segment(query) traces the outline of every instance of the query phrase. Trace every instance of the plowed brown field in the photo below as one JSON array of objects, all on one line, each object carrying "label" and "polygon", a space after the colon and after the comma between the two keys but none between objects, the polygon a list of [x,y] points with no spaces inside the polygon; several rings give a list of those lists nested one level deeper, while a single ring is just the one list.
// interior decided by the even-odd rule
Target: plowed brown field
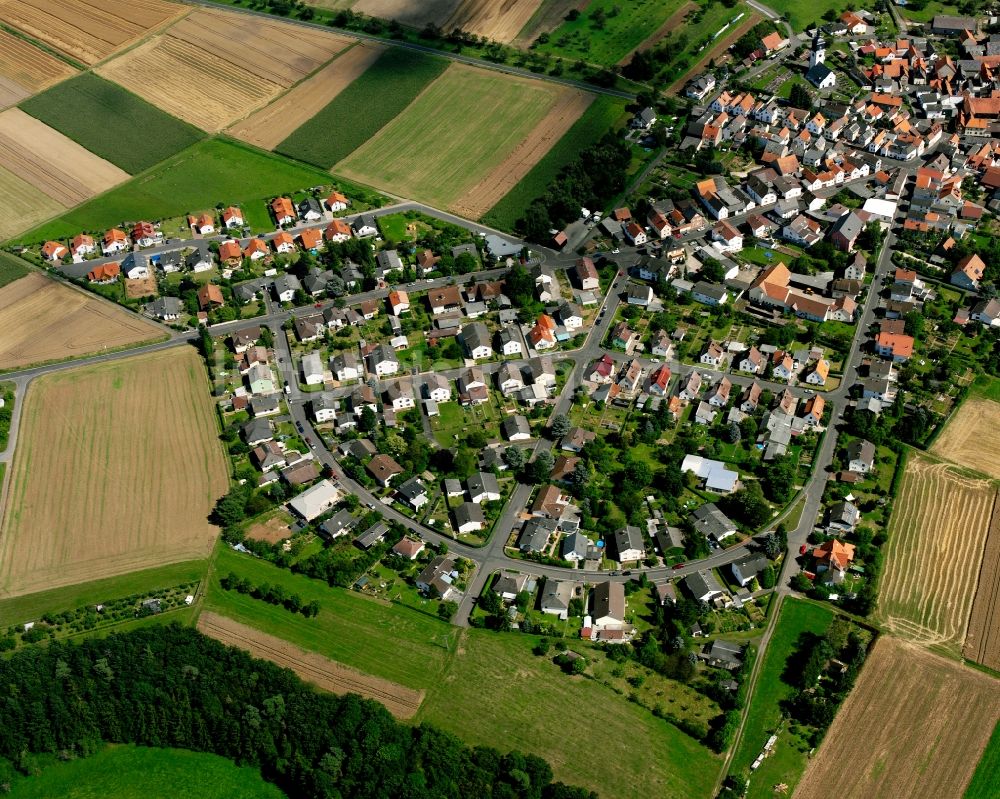
[{"label": "plowed brown field", "polygon": [[459,0],[358,0],[352,4],[353,10],[372,16],[396,20],[403,24],[421,28],[429,23],[442,27],[452,14]]},{"label": "plowed brown field", "polygon": [[0,20],[26,33],[36,39],[88,65],[92,65],[134,42],[153,29],[186,12],[184,6],[161,0],[0,0]]},{"label": "plowed brown field", "polygon": [[1000,403],[980,397],[971,397],[965,401],[950,420],[931,448],[931,452],[938,456],[1000,479]]},{"label": "plowed brown field", "polygon": [[93,154],[57,131],[16,108],[12,108],[0,113],[0,165],[62,205],[74,206],[130,178],[126,172]]},{"label": "plowed brown field", "polygon": [[304,650],[279,638],[210,611],[203,611],[196,625],[201,632],[226,644],[243,649],[255,657],[268,660],[280,666],[291,669],[303,679],[325,690],[339,695],[354,693],[380,702],[396,717],[406,719],[413,718],[423,700],[424,693],[355,670],[315,653]]},{"label": "plowed brown field", "polygon": [[143,98],[174,115],[210,132],[217,132],[262,106],[293,84],[305,77],[348,46],[354,40],[327,32],[225,11],[197,10],[152,40],[99,67],[98,74],[129,88],[141,86]]},{"label": "plowed brown field", "polygon": [[24,40],[0,29],[0,109],[15,104],[26,97],[38,92],[63,79],[75,74],[75,70],[66,63]]},{"label": "plowed brown field", "polygon": [[508,43],[514,40],[539,8],[542,0],[460,0],[459,5],[443,27],[446,30],[459,29],[500,42]]},{"label": "plowed brown field", "polygon": [[44,375],[31,383],[26,393],[0,533],[0,597],[16,596],[172,563],[207,557],[219,533],[207,518],[216,500],[228,489],[228,462],[219,443],[217,423],[201,357],[190,346]]},{"label": "plowed brown field", "polygon": [[455,202],[453,208],[458,214],[477,220],[498,202],[532,169],[583,113],[594,99],[594,95],[580,91],[568,90],[558,95],[553,106],[531,132],[514,149],[509,155],[475,186]]},{"label": "plowed brown field", "polygon": [[233,126],[227,132],[233,136],[265,149],[272,149],[322,109],[377,59],[385,49],[383,45],[365,42],[351,48],[307,80],[298,85],[269,105]]},{"label": "plowed brown field", "polygon": [[960,799],[1000,715],[996,681],[991,677],[887,636],[879,638],[853,689],[840,710],[794,795],[795,799]]},{"label": "plowed brown field", "polygon": [[923,645],[938,645],[958,653],[964,642],[985,540],[997,489],[990,481],[965,477],[950,465],[911,454],[889,525],[883,577],[877,613],[887,629]]},{"label": "plowed brown field", "polygon": [[998,494],[994,507],[971,614],[968,632],[963,651],[965,657],[1000,672],[1000,494]]}]

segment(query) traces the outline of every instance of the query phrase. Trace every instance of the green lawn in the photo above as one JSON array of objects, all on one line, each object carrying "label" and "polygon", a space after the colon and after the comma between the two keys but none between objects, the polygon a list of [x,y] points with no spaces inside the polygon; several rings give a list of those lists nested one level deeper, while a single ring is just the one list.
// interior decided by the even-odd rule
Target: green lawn
[{"label": "green lawn", "polygon": [[[246,555],[241,555],[221,545],[204,607],[365,672],[414,688],[426,688],[437,681],[453,648],[456,629],[437,619],[417,612],[365,597],[356,592],[328,586],[323,582],[299,575]],[[318,617],[310,619],[237,592],[223,590],[217,580],[232,571],[256,584],[282,585],[288,592],[299,594],[305,602],[318,601],[322,608]]]},{"label": "green lawn", "polygon": [[535,657],[530,650],[537,640],[534,636],[497,633],[473,629],[466,632],[444,677],[432,683],[417,719],[458,735],[469,745],[485,744],[542,755],[552,764],[556,778],[592,789],[607,797],[644,799],[654,796],[664,799],[709,799],[721,761],[695,740],[592,679],[565,675],[551,660],[558,650],[554,648],[547,657]]},{"label": "green lawn", "polygon": [[173,117],[117,85],[90,73],[83,73],[23,102],[20,107],[27,113],[39,119],[103,158],[132,174],[137,174],[192,145],[206,135],[198,129]]},{"label": "green lawn", "polygon": [[286,795],[276,787],[264,781],[258,770],[247,766],[239,766],[227,759],[211,754],[178,749],[156,749],[130,746],[108,746],[88,758],[53,763],[43,768],[37,776],[15,778],[10,794],[13,799],[137,799],[178,799],[182,797],[197,797],[201,799],[278,799]]},{"label": "green lawn", "polygon": [[995,727],[987,747],[982,756],[970,782],[964,794],[962,799],[995,799],[997,792],[997,787],[1000,783],[1000,722]]},{"label": "green lawn", "polygon": [[361,75],[335,97],[326,107],[297,129],[274,149],[279,152],[328,169],[371,138],[383,127],[407,107],[422,90],[445,70],[449,62],[444,59],[396,47],[390,47]]},{"label": "green lawn", "polygon": [[612,67],[628,55],[657,29],[683,4],[684,0],[634,0],[624,4],[614,0],[591,0],[576,20],[566,20],[551,33],[547,43],[537,45],[537,49],[554,54]]},{"label": "green lawn", "polygon": [[0,288],[26,275],[29,271],[27,263],[17,256],[6,252],[0,252]]},{"label": "green lawn", "polygon": [[241,205],[249,224],[260,231],[274,228],[265,202],[275,195],[331,182],[328,174],[229,139],[209,139],[196,144],[164,162],[154,169],[86,203],[57,220],[22,236],[20,240],[33,242],[70,237],[81,231],[100,231],[128,220],[147,219],[154,221],[215,207],[218,203]]},{"label": "green lawn", "polygon": [[598,141],[623,118],[625,111],[624,100],[603,95],[596,98],[583,114],[542,158],[483,218],[484,223],[505,230],[512,230],[532,202],[546,191],[555,180],[560,170],[577,158],[580,152]]},{"label": "green lawn", "polygon": [[35,620],[47,612],[57,613],[134,595],[147,593],[160,589],[203,580],[208,567],[208,560],[198,560],[164,566],[123,575],[21,596],[0,601],[0,628]]},{"label": "green lawn", "polygon": [[[777,728],[782,716],[780,703],[794,692],[794,688],[781,679],[786,662],[793,652],[801,633],[809,631],[819,634],[826,630],[835,615],[829,608],[799,599],[786,598],[781,606],[780,615],[766,651],[751,701],[745,727],[731,766],[731,772],[738,773],[748,768],[761,751],[768,738]],[[792,785],[798,780],[805,766],[804,756],[787,758],[785,778],[780,780]],[[769,792],[775,780],[767,781],[756,778],[751,783]],[[767,760],[779,759],[777,753]]]},{"label": "green lawn", "polygon": [[829,10],[833,9],[838,13],[848,6],[838,0],[776,0],[769,3],[768,7],[781,14],[786,16],[796,32],[801,32],[814,23],[821,20],[824,14]]},{"label": "green lawn", "polygon": [[401,113],[335,167],[337,173],[403,196],[423,200],[439,207],[450,206],[502,162],[542,119],[553,105],[559,92],[553,85],[542,81],[521,79],[490,71],[454,64],[424,91]]},{"label": "green lawn", "polygon": [[981,397],[987,399],[1000,402],[1000,379],[990,377],[986,375],[978,375],[972,385],[970,393]]},{"label": "green lawn", "polygon": [[929,0],[923,7],[918,10],[910,7],[897,9],[904,18],[917,22],[930,22],[936,14],[958,14],[959,12],[957,4],[941,2],[938,0]]}]

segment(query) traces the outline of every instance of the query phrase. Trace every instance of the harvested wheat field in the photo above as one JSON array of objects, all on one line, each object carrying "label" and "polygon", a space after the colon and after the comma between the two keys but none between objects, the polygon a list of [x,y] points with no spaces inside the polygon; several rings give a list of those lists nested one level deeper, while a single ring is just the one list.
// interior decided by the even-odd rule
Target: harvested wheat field
[{"label": "harvested wheat field", "polygon": [[1000,715],[997,681],[986,675],[884,635],[877,642],[854,687],[834,721],[794,795],[795,799],[900,799],[960,799]]},{"label": "harvested wheat field", "polygon": [[939,457],[1000,479],[1000,403],[987,399],[973,396],[965,400],[933,444],[931,452]]},{"label": "harvested wheat field", "polygon": [[281,639],[213,612],[205,611],[200,614],[197,626],[199,631],[226,644],[240,648],[253,655],[294,671],[298,676],[324,690],[340,695],[352,693],[380,702],[397,718],[408,719],[414,716],[423,700],[424,692],[413,690],[387,680],[369,675],[317,654],[302,649]]},{"label": "harvested wheat field", "polygon": [[31,228],[44,221],[65,211],[67,207],[54,200],[25,181],[0,165],[0,195],[3,199],[3,212],[0,216],[0,241],[4,240]]},{"label": "harvested wheat field", "polygon": [[1000,494],[998,494],[993,511],[969,622],[968,632],[963,649],[963,656],[1000,672]]},{"label": "harvested wheat field", "polygon": [[76,71],[66,63],[26,41],[0,28],[0,108],[16,104],[23,99],[44,89],[59,81],[72,76]]},{"label": "harvested wheat field", "polygon": [[386,50],[383,45],[365,42],[352,47],[308,79],[298,85],[269,105],[233,126],[227,131],[230,135],[265,149],[273,149],[302,125],[318,113],[347,86],[363,73]]},{"label": "harvested wheat field", "polygon": [[0,113],[0,166],[11,172],[52,199],[65,206],[74,206],[129,179],[129,175],[119,168],[95,155],[57,131],[15,107]]},{"label": "harvested wheat field", "polygon": [[26,392],[0,535],[0,597],[15,596],[208,556],[219,531],[206,520],[216,500],[228,489],[227,460],[218,440],[217,423],[202,360],[192,347],[177,347],[149,354],[48,374],[33,381]]},{"label": "harvested wheat field", "polygon": [[0,289],[0,330],[5,331],[0,343],[0,369],[6,370],[43,362],[78,357],[156,339],[165,336],[164,329],[91,294],[62,284],[39,273],[34,272]]},{"label": "harvested wheat field", "polygon": [[510,192],[562,137],[584,112],[594,100],[594,95],[583,91],[567,90],[559,95],[548,112],[529,134],[514,149],[509,155],[478,183],[456,201],[452,207],[455,212],[472,219],[478,219]]},{"label": "harvested wheat field", "polygon": [[97,73],[126,87],[142,86],[144,99],[182,119],[210,132],[217,132],[262,106],[286,89],[313,72],[352,43],[351,39],[331,33],[224,11],[198,10],[149,41],[100,67]]},{"label": "harvested wheat field", "polygon": [[161,0],[0,0],[0,20],[65,54],[88,65],[93,65],[134,42],[149,32],[184,13],[187,9],[181,5]]},{"label": "harvested wheat field", "polygon": [[460,0],[358,0],[352,4],[354,11],[386,19],[394,19],[402,24],[423,29],[428,23],[443,27],[454,11]]},{"label": "harvested wheat field", "polygon": [[895,502],[889,527],[878,613],[886,628],[899,635],[927,646],[937,645],[958,653],[964,641],[984,545],[996,494],[996,487],[990,481],[964,476],[956,467],[913,454],[907,462],[901,487]]},{"label": "harvested wheat field", "polygon": [[500,42],[509,43],[514,40],[539,8],[542,0],[460,0],[459,5],[443,27],[446,30],[459,29]]}]

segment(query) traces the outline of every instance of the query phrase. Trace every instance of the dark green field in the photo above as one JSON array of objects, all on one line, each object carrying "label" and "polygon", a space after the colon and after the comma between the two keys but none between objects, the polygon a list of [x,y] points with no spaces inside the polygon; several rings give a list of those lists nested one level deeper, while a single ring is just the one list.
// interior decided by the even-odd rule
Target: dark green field
[{"label": "dark green field", "polygon": [[28,273],[25,262],[18,257],[12,254],[4,252],[0,252],[0,288],[22,277]]},{"label": "dark green field", "polygon": [[278,145],[275,150],[303,161],[328,169],[369,139],[410,104],[415,97],[448,66],[449,61],[394,47],[389,49],[370,67],[341,92],[327,106]]},{"label": "dark green field", "polygon": [[623,100],[602,95],[597,98],[554,146],[482,219],[483,223],[504,230],[512,230],[515,224],[523,215],[532,201],[543,194],[556,178],[560,170],[575,159],[581,151],[595,143],[623,117],[625,105]]},{"label": "dark green field", "polygon": [[227,139],[209,139],[198,143],[164,162],[155,169],[118,187],[72,211],[59,219],[20,237],[25,242],[65,239],[81,231],[100,231],[128,220],[147,219],[160,220],[214,207],[217,203],[241,205],[249,224],[257,230],[269,230],[274,228],[265,202],[274,195],[331,182],[330,176],[317,170]]},{"label": "dark green field", "polygon": [[964,794],[963,799],[989,799],[996,796],[998,787],[1000,783],[1000,724],[997,724],[979,762],[971,780]]},{"label": "dark green field", "polygon": [[259,771],[250,767],[241,767],[229,760],[215,755],[179,749],[159,749],[129,746],[111,746],[87,758],[57,763],[44,767],[38,775],[15,779],[9,795],[15,799],[178,799],[185,796],[200,799],[279,799],[286,795],[273,785],[264,781]]},{"label": "dark green field", "polygon": [[192,145],[205,136],[200,130],[171,116],[117,85],[90,73],[84,73],[25,101],[20,107],[26,112],[59,131],[94,153],[132,174],[136,174]]}]

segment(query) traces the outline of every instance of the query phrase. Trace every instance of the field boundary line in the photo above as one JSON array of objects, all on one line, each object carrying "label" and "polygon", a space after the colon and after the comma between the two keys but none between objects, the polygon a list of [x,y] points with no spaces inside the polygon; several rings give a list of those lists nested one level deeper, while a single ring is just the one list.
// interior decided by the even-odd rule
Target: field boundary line
[{"label": "field boundary line", "polygon": [[10,34],[28,43],[80,71],[85,71],[89,68],[80,62],[76,61],[67,55],[32,37],[28,34],[6,23],[0,22],[0,28]]}]

